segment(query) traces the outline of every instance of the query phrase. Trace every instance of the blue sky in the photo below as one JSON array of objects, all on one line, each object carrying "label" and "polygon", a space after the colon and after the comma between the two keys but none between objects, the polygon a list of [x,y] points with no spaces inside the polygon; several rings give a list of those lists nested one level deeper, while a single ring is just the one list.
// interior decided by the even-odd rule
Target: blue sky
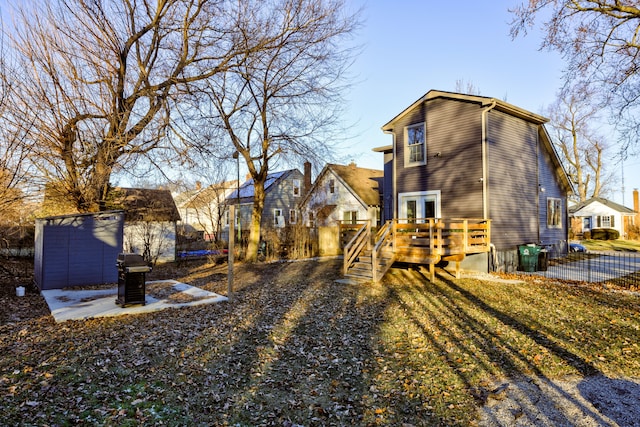
[{"label": "blue sky", "polygon": [[[349,101],[347,121],[356,122],[352,144],[344,153],[361,167],[382,168],[382,154],[371,152],[372,148],[391,144],[391,136],[382,133],[380,128],[397,114],[431,89],[454,91],[458,80],[470,83],[484,96],[495,97],[536,113],[542,113],[544,108],[553,102],[561,85],[563,62],[557,53],[539,50],[541,35],[536,30],[512,40],[509,33],[512,16],[507,9],[518,4],[519,0],[494,0],[490,1],[462,0],[451,2],[432,0],[369,0],[364,3],[364,27],[359,31],[358,40],[363,46],[363,52],[355,61],[352,71],[356,76],[356,82],[347,95]],[[640,158],[625,161],[625,205],[632,207],[631,191],[640,187],[640,173],[631,173],[640,166]],[[609,198],[622,203],[622,191],[618,191]],[[610,165],[621,179],[621,165]],[[352,0],[354,5],[363,4],[357,0]]]}]

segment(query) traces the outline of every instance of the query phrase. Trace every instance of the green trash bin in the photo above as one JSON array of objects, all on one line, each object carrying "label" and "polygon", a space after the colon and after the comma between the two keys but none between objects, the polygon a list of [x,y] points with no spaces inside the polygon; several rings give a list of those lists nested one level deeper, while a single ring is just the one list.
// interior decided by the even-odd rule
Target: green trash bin
[{"label": "green trash bin", "polygon": [[537,246],[533,245],[519,245],[520,267],[521,271],[530,272],[535,272],[537,268],[538,260],[538,255],[541,248]]}]

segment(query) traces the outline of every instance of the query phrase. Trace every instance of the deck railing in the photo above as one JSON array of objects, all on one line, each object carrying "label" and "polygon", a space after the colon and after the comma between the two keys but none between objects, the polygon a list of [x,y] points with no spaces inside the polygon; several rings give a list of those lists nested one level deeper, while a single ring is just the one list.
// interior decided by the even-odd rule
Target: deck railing
[{"label": "deck railing", "polygon": [[[343,274],[346,274],[348,270],[353,264],[363,250],[371,248],[371,222],[367,220],[357,226],[355,233],[348,243],[344,246],[343,263]],[[353,224],[341,224],[340,228],[355,228]]]},{"label": "deck railing", "polygon": [[372,235],[370,222],[366,221],[360,224],[341,224],[341,229],[352,232],[353,236],[348,243],[344,245],[344,273],[346,274],[364,250],[371,250],[371,275],[374,281],[379,281],[383,273],[380,264],[384,254],[385,268],[395,260],[419,264],[429,264],[433,276],[433,265],[442,259],[456,262],[456,275],[459,275],[459,263],[468,254],[487,252],[490,250],[491,234],[490,219],[445,219],[425,218],[423,219],[395,219],[389,221],[379,228],[371,245]]},{"label": "deck railing", "polygon": [[422,249],[432,255],[444,256],[451,254],[463,254],[488,252],[491,239],[490,232],[490,220],[480,219],[425,219],[393,219],[394,225],[395,247],[409,247]]}]

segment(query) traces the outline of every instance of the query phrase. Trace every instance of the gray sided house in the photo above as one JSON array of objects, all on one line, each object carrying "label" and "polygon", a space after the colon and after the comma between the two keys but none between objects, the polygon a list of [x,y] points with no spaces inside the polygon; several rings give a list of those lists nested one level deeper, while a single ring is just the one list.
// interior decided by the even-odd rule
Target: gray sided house
[{"label": "gray sided house", "polygon": [[107,211],[97,213],[62,215],[36,219],[35,232],[34,273],[35,284],[40,290],[55,289],[74,286],[113,283],[117,282],[118,276],[116,264],[117,256],[122,250],[124,215],[123,211]]},{"label": "gray sided house", "polygon": [[[297,168],[268,174],[265,184],[265,199],[261,225],[261,230],[280,229],[292,224],[297,224],[299,215],[297,206],[303,195],[308,181],[302,173]],[[248,179],[238,189],[233,191],[226,199],[227,205],[240,205],[237,215],[240,221],[236,221],[236,227],[240,227],[241,231],[248,231],[254,202],[254,179]],[[228,208],[226,214],[224,239],[228,239],[229,227]],[[310,175],[310,164],[305,164],[305,169]]]},{"label": "gray sided house", "polygon": [[114,188],[111,193],[112,205],[125,211],[124,237],[123,246],[124,251],[137,253],[144,256],[146,260],[153,263],[174,261],[176,256],[176,229],[180,216],[170,190],[133,188]]},{"label": "gray sided house", "polygon": [[304,223],[308,226],[334,226],[341,222],[354,223],[364,220],[370,220],[373,226],[379,225],[380,219],[383,171],[357,167],[355,163],[347,165],[327,164],[320,173],[309,191],[302,199],[299,206]]},{"label": "gray sided house", "polygon": [[466,258],[463,267],[483,270],[492,269],[491,261],[499,260],[497,265],[509,269],[516,267],[518,245],[530,243],[545,245],[551,250],[563,253],[567,251],[568,235],[567,196],[572,192],[572,188],[545,128],[546,118],[494,98],[431,90],[382,127],[393,139],[392,145],[374,150],[384,153],[384,219],[443,218],[474,218],[491,220],[491,241],[496,252],[493,257],[484,252]]}]

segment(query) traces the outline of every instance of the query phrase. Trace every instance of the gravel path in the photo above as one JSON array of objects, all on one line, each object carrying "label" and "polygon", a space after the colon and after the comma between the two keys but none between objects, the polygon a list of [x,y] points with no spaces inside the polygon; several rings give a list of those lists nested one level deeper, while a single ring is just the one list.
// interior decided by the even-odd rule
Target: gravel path
[{"label": "gravel path", "polygon": [[599,426],[640,426],[640,379],[615,379],[600,375],[591,377],[579,378],[567,378],[562,381],[554,381],[544,378],[527,378],[516,381],[506,381],[495,384],[494,388],[486,393],[486,404],[482,407],[479,425],[484,427],[507,426],[578,426],[582,427]]}]

